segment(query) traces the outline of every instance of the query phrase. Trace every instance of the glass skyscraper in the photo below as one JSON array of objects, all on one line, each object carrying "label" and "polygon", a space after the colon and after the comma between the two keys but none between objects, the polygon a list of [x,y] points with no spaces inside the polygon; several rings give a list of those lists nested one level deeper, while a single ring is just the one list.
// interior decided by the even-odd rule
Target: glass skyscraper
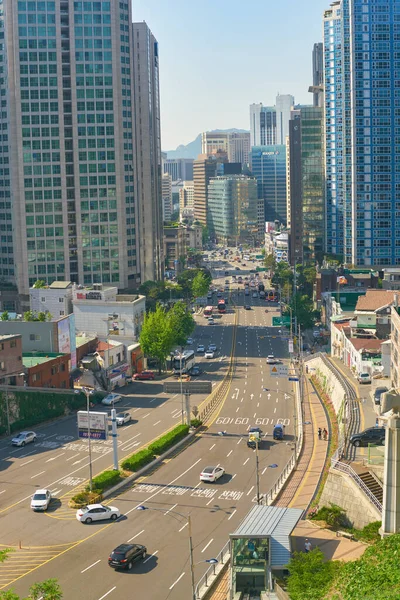
[{"label": "glass skyscraper", "polygon": [[[325,41],[326,131],[326,143],[334,152],[327,167],[327,222],[335,225],[337,234],[329,233],[327,250],[343,252],[346,262],[358,265],[387,266],[400,264],[400,156],[398,150],[400,146],[400,90],[398,86],[400,75],[400,3],[396,0],[342,0],[332,4],[330,10],[325,13]],[[332,134],[332,118],[339,136]],[[331,97],[335,90],[340,93],[335,98]],[[338,105],[332,108],[332,98]]]},{"label": "glass skyscraper", "polygon": [[138,246],[133,171],[132,24],[131,3],[118,1],[24,0],[0,0],[0,134],[0,175],[2,182],[0,189],[0,278],[17,284],[20,293],[28,295],[28,289],[38,278],[46,281],[67,280],[87,284],[98,282],[112,283],[121,288],[131,287],[138,279]]},{"label": "glass skyscraper", "polygon": [[258,193],[258,197],[264,200],[265,221],[270,222],[277,220],[286,226],[287,220],[287,180],[286,149],[285,145],[268,145],[266,146],[256,146],[251,149],[251,157],[252,173],[257,180]]}]

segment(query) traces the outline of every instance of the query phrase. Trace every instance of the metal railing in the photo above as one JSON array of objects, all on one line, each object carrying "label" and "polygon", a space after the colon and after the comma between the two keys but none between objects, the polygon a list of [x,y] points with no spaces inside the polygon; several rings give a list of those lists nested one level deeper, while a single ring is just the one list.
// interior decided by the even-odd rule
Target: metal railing
[{"label": "metal railing", "polygon": [[382,504],[371,491],[362,480],[349,464],[340,461],[338,452],[337,450],[331,459],[331,468],[347,474],[366,495],[373,505],[382,513]]},{"label": "metal railing", "polygon": [[[201,599],[200,591],[203,587],[208,588],[211,582],[215,582],[216,572],[216,564],[212,564],[206,571],[197,583],[195,591],[195,595],[196,599]],[[218,564],[223,565],[227,563],[231,556],[230,551],[230,541],[228,541],[216,557],[218,561]]]}]

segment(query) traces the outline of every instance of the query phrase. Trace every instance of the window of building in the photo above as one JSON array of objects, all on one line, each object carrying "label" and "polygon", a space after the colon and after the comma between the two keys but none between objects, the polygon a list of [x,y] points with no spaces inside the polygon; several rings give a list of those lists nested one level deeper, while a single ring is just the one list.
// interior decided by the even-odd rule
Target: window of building
[{"label": "window of building", "polygon": [[5,370],[5,363],[4,361],[0,361],[0,370]]},{"label": "window of building", "polygon": [[10,347],[12,348],[16,347],[17,343],[16,344],[16,340],[11,340],[10,343]]},{"label": "window of building", "polygon": [[33,382],[40,381],[41,377],[41,373],[40,372],[38,373],[34,373],[32,377],[32,380]]}]

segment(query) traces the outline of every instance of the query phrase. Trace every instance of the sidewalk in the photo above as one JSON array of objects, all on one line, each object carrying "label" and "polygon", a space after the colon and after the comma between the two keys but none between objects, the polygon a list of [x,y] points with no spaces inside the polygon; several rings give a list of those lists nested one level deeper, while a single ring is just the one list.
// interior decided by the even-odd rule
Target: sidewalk
[{"label": "sidewalk", "polygon": [[361,542],[353,541],[346,538],[336,536],[335,532],[320,528],[310,521],[300,521],[293,533],[293,549],[300,552],[304,552],[304,545],[306,537],[311,543],[313,549],[317,547],[322,551],[326,559],[349,561],[358,559],[364,552],[368,545]]}]

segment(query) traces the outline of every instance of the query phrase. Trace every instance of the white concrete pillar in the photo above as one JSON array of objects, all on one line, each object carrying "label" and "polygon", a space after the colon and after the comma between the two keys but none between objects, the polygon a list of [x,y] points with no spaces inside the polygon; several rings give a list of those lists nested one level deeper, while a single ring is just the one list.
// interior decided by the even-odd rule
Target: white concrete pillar
[{"label": "white concrete pillar", "polygon": [[382,526],[380,532],[382,537],[400,532],[400,420],[399,407],[393,408],[394,414],[388,418],[386,432],[385,447],[384,470],[384,478],[382,514]]}]

